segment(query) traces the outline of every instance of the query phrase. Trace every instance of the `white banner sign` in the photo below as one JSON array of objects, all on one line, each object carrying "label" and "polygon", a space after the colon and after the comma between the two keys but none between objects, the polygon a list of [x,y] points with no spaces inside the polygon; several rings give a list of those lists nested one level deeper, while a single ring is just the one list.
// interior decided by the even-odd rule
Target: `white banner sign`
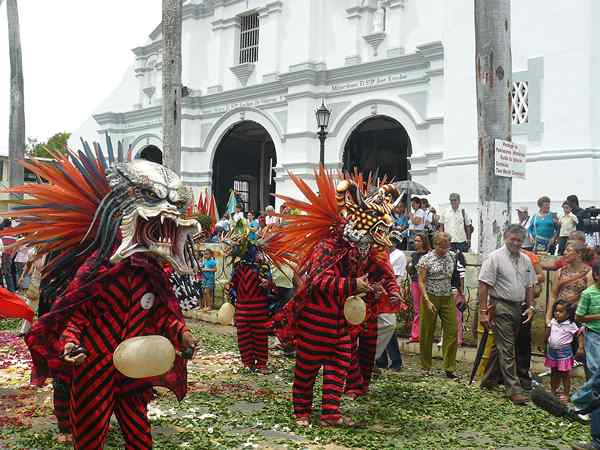
[{"label": "white banner sign", "polygon": [[507,141],[496,139],[495,142],[495,175],[499,176],[525,179],[526,157],[526,147],[523,145],[517,144]]}]

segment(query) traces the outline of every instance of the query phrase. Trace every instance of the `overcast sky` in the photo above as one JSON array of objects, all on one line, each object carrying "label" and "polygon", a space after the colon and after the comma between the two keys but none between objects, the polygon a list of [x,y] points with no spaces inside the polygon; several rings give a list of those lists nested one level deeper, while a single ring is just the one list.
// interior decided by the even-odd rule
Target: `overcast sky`
[{"label": "overcast sky", "polygon": [[[149,35],[161,21],[161,0],[18,0],[24,71],[25,93],[26,136],[43,141],[57,132],[65,131],[74,132],[111,92],[118,84],[128,66],[135,61],[131,48],[147,43]],[[9,95],[9,64],[6,7],[5,2],[0,8],[0,153],[6,155],[8,146]]]}]

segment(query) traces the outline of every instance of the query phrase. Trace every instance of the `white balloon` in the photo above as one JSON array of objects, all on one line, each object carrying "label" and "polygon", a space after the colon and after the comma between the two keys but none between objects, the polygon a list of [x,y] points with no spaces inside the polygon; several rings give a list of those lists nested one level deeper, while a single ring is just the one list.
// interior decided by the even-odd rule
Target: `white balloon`
[{"label": "white balloon", "polygon": [[113,353],[113,363],[115,367],[119,372],[128,377],[137,379],[162,375],[170,370],[173,366],[175,359],[175,350],[170,340],[163,336],[157,335],[147,335],[127,339],[120,343]]},{"label": "white balloon", "polygon": [[357,296],[351,296],[346,299],[344,306],[344,315],[347,321],[352,325],[357,325],[361,323],[365,320],[366,316],[366,305],[364,301],[361,297]]},{"label": "white balloon", "polygon": [[235,311],[235,307],[230,303],[226,301],[221,307],[218,312],[217,317],[218,321],[223,325],[230,325],[233,319]]}]

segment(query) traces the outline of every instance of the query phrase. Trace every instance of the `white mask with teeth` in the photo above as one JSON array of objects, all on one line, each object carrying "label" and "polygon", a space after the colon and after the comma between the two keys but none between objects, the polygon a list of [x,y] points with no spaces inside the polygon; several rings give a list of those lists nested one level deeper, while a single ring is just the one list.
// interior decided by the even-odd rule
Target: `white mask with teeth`
[{"label": "white mask with teeth", "polygon": [[116,263],[136,253],[150,253],[170,263],[177,272],[191,274],[198,268],[190,247],[192,237],[201,231],[199,224],[195,219],[183,219],[189,203],[192,201],[192,194],[183,184],[182,180],[171,170],[161,165],[144,160],[135,160],[128,163],[114,166],[109,175],[109,182],[114,191],[120,191],[127,199],[120,225],[122,237],[120,245],[110,259],[111,263]]}]

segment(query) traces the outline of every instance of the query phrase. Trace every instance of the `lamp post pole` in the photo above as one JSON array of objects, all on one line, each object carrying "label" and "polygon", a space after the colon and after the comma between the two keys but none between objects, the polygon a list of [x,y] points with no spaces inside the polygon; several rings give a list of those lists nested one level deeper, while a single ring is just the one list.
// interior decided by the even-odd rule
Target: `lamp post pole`
[{"label": "lamp post pole", "polygon": [[326,132],[324,127],[322,126],[321,125],[320,130],[317,134],[320,141],[320,156],[319,160],[320,164],[324,166],[325,141],[328,133]]}]

